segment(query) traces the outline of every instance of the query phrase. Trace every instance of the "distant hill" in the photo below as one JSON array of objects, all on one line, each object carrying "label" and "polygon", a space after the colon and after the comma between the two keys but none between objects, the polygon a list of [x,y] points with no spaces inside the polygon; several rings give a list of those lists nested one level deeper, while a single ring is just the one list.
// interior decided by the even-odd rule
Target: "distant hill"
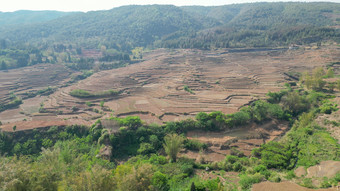
[{"label": "distant hill", "polygon": [[[40,42],[51,43],[77,44],[87,47],[97,47],[104,44],[109,48],[124,50],[130,50],[134,47],[140,46],[147,47],[192,48],[235,47],[249,47],[286,45],[290,43],[307,43],[330,39],[339,40],[339,32],[335,26],[339,25],[340,7],[340,3],[253,3],[249,4],[239,4],[213,7],[193,6],[178,7],[170,5],[125,6],[106,11],[97,11],[72,14],[42,23],[33,24],[8,28],[0,31],[0,37],[10,43],[18,43],[27,42],[39,44]],[[56,11],[55,15],[62,14]]]},{"label": "distant hill", "polygon": [[336,26],[340,27],[340,20],[335,18],[340,18],[340,3],[293,3],[262,3],[240,4],[212,7],[199,7],[195,6],[183,7],[183,10],[199,17],[206,17],[215,19],[222,23],[220,26],[197,32],[194,37],[186,37],[178,39],[176,43],[171,39],[167,42],[165,38],[163,41],[163,46],[174,47],[192,47],[206,45],[217,47],[271,46],[284,45],[291,43],[307,43],[330,39],[340,41],[340,35],[339,30],[335,30]]},{"label": "distant hill", "polygon": [[21,11],[9,12],[0,12],[0,27],[6,26],[10,26],[26,24],[31,24],[43,22],[48,21],[62,17],[67,15],[74,14],[74,12],[70,12],[50,11],[39,11],[19,10]]}]

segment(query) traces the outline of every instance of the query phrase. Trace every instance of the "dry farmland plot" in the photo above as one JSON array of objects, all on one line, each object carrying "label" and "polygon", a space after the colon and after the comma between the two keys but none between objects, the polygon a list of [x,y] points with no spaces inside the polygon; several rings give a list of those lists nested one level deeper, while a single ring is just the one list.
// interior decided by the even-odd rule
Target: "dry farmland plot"
[{"label": "dry farmland plot", "polygon": [[[340,50],[333,45],[326,48],[311,50],[299,50],[231,52],[227,50],[211,51],[189,50],[173,50],[159,49],[144,55],[145,61],[122,68],[99,72],[84,80],[69,87],[61,88],[44,101],[44,107],[47,114],[33,116],[31,120],[62,120],[72,123],[90,124],[99,118],[105,118],[113,114],[122,117],[136,115],[148,123],[161,123],[165,121],[179,120],[192,117],[199,112],[221,111],[225,113],[231,113],[236,111],[242,106],[256,99],[263,98],[268,91],[277,91],[282,88],[283,84],[293,79],[285,74],[292,72],[301,72],[339,59]],[[77,98],[70,95],[71,90],[80,89],[95,93],[111,90],[120,91],[120,95],[95,98]],[[100,101],[104,101],[104,108],[100,107]],[[185,86],[189,87],[186,91]]]},{"label": "dry farmland plot", "polygon": [[[68,81],[71,74],[71,71],[61,65],[43,64],[22,68],[5,71],[0,71],[0,104],[7,104],[10,100],[10,94],[12,93],[20,97],[25,97],[24,93],[32,92],[44,89],[50,86],[62,86],[67,81]],[[38,111],[41,103],[48,97],[45,96],[39,96],[23,100],[23,104],[16,108],[6,110],[0,113],[0,121],[3,123],[11,123],[25,120],[29,121],[34,120],[33,117]],[[33,126],[30,128],[34,128]]]},{"label": "dry farmland plot", "polygon": [[[291,71],[300,72],[335,60],[339,50],[335,49],[280,51],[245,52],[240,53],[210,52],[195,50],[179,50],[171,51],[163,49],[154,51],[145,56],[146,61],[123,68],[100,72],[81,82],[72,86],[64,88],[52,95],[50,99],[45,102],[45,108],[50,111],[64,110],[62,112],[72,114],[72,106],[81,109],[73,115],[90,121],[94,116],[88,111],[89,107],[84,102],[92,102],[100,111],[99,102],[105,100],[105,106],[113,110],[115,115],[122,117],[132,115],[137,115],[147,122],[153,122],[160,123],[164,121],[177,120],[192,117],[200,111],[221,111],[225,113],[231,113],[236,111],[242,106],[256,99],[263,98],[268,91],[278,91],[290,78],[284,74]],[[83,99],[73,97],[68,94],[75,89],[82,89],[91,92],[98,92],[110,90],[122,91],[121,95],[97,99],[93,98]],[[187,86],[193,92],[191,93],[183,88]],[[83,113],[82,117],[78,113]]]}]

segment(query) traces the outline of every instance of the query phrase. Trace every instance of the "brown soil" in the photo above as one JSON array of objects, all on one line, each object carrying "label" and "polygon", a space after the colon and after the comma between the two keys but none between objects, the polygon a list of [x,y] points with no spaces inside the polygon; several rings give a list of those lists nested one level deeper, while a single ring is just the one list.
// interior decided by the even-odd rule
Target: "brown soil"
[{"label": "brown soil", "polygon": [[303,166],[301,166],[297,168],[294,172],[297,177],[301,177],[305,175],[306,175],[307,172]]},{"label": "brown soil", "polygon": [[278,183],[268,182],[260,182],[262,183],[255,184],[253,185],[252,190],[253,191],[336,191],[337,189],[337,188],[319,189],[311,189],[303,187],[291,182],[282,182]]},{"label": "brown soil", "polygon": [[330,178],[334,177],[336,173],[340,171],[340,161],[323,161],[318,165],[307,168],[307,178],[320,177],[326,177]]}]

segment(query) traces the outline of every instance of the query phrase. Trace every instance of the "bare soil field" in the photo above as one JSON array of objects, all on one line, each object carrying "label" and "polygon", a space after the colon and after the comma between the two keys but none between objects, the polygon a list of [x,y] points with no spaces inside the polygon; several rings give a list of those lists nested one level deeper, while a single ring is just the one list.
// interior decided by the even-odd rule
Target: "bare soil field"
[{"label": "bare soil field", "polygon": [[[139,116],[148,123],[159,123],[172,120],[179,120],[194,116],[201,111],[209,112],[214,111],[221,111],[225,113],[233,113],[243,106],[256,99],[263,98],[268,91],[278,91],[284,83],[293,80],[285,74],[292,72],[300,72],[335,61],[340,51],[336,47],[316,50],[272,51],[231,53],[219,51],[211,52],[196,50],[171,50],[161,49],[153,51],[145,56],[145,61],[122,68],[100,72],[72,86],[61,89],[44,102],[44,106],[49,112],[56,113],[61,111],[85,120],[93,120],[93,115],[86,110],[90,109],[85,103],[90,102],[98,106],[100,101],[105,101],[105,105],[113,111],[114,115],[122,117],[133,115]],[[112,90],[124,92],[116,97],[106,98],[83,99],[73,97],[68,94],[75,89],[80,89],[92,92],[98,92]],[[184,90],[184,86],[188,86],[192,91],[192,93]],[[80,108],[78,112],[72,112],[72,107]]]},{"label": "bare soil field", "polygon": [[[284,83],[296,80],[290,75],[295,72],[301,72],[339,60],[340,50],[337,46],[332,45],[319,49],[277,50],[249,51],[241,51],[237,52],[225,50],[210,51],[192,50],[174,50],[160,49],[152,51],[143,56],[145,61],[121,68],[99,72],[86,79],[68,87],[60,88],[54,93],[45,98],[35,98],[31,103],[28,99],[18,109],[10,110],[0,113],[0,121],[7,123],[12,127],[17,122],[25,119],[29,121],[66,121],[70,123],[90,124],[100,118],[106,118],[112,115],[121,117],[130,116],[139,116],[147,123],[156,123],[160,124],[166,121],[180,120],[193,117],[199,112],[221,111],[225,113],[232,113],[253,101],[264,97],[268,91],[277,91],[281,89]],[[68,70],[58,65],[44,65],[24,68],[1,73],[0,99],[5,99],[13,88],[19,94],[27,89],[45,87],[63,83],[63,79],[67,78],[71,75]],[[70,92],[75,89],[82,89],[93,93],[110,90],[121,91],[119,95],[109,97],[93,98],[81,98],[71,97]],[[36,113],[41,102],[46,113]],[[100,101],[104,101],[104,108],[100,107]],[[184,90],[187,85],[191,92]],[[33,102],[39,105],[34,106]]]},{"label": "bare soil field", "polygon": [[37,65],[5,71],[0,71],[0,104],[5,103],[10,98],[10,92],[20,96],[23,93],[35,90],[39,90],[45,88],[49,86],[57,86],[63,84],[64,80],[68,79],[71,75],[71,71],[61,65],[53,64],[41,64]]}]

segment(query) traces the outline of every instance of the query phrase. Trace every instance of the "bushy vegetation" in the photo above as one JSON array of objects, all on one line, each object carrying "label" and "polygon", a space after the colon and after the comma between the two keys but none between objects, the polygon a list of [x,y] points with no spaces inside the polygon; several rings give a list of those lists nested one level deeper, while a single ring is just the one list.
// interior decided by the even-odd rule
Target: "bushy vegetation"
[{"label": "bushy vegetation", "polygon": [[92,93],[85,90],[77,89],[75,89],[70,92],[71,97],[72,96],[82,98],[95,98],[106,97],[118,95],[120,93],[117,91],[111,90],[100,92],[98,92]]}]

